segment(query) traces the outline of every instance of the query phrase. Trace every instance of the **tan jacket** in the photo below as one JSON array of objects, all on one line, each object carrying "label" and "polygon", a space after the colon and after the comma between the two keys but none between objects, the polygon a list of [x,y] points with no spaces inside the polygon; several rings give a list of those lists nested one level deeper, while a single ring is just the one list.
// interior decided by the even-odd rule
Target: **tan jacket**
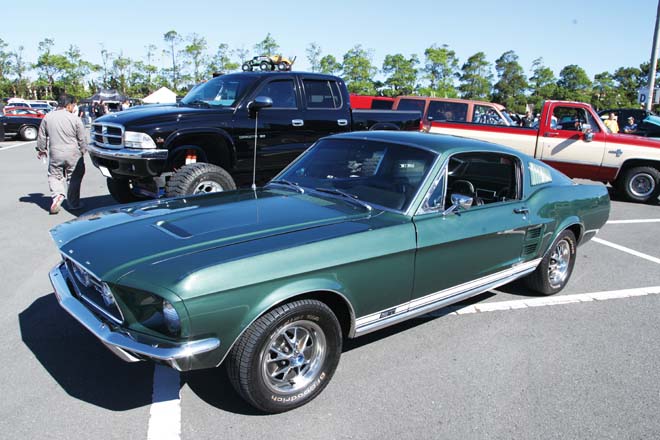
[{"label": "tan jacket", "polygon": [[39,130],[37,141],[37,150],[45,153],[48,149],[55,150],[59,152],[76,149],[82,154],[85,154],[87,142],[85,138],[85,129],[80,118],[64,109],[58,109],[47,114],[42,121]]}]

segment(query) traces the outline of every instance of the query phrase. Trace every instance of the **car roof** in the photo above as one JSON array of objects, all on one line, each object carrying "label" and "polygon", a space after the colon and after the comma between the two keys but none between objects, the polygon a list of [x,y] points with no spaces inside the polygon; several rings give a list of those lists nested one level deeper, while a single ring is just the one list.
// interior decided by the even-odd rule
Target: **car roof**
[{"label": "car roof", "polygon": [[489,151],[506,153],[518,156],[522,156],[518,151],[504,146],[488,142],[456,136],[449,135],[407,131],[367,131],[363,132],[353,132],[334,135],[329,137],[336,139],[347,139],[366,140],[397,143],[427,149],[435,152],[439,154],[450,153],[455,153],[475,151]]}]

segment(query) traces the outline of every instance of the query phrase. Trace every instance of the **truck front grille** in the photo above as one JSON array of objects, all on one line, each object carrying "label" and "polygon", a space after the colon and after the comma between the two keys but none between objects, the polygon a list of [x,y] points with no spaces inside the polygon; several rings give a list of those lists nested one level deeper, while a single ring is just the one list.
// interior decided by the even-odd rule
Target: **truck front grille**
[{"label": "truck front grille", "polygon": [[100,147],[118,149],[123,147],[123,141],[124,127],[118,124],[100,123],[94,123],[91,130],[92,140],[95,145]]}]

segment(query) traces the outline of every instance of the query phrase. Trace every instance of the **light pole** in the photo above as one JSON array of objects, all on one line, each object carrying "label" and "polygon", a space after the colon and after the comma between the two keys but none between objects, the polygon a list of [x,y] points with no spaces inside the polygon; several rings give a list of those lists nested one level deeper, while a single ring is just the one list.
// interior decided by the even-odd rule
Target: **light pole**
[{"label": "light pole", "polygon": [[656,68],[658,57],[658,39],[660,36],[660,0],[659,0],[658,5],[656,17],[656,24],[654,32],[653,44],[652,48],[650,69],[648,81],[649,87],[647,98],[645,105],[647,111],[651,111],[652,106],[653,102],[653,97],[655,85]]}]

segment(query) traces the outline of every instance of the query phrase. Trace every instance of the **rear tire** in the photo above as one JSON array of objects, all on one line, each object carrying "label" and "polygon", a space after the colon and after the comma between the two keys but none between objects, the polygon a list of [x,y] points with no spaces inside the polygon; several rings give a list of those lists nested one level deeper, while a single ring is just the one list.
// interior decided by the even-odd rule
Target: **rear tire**
[{"label": "rear tire", "polygon": [[340,324],[331,309],[323,303],[315,300],[299,300],[278,307],[258,318],[242,335],[232,349],[227,359],[226,366],[230,381],[239,394],[249,403],[260,410],[270,413],[281,413],[304,405],[320,394],[330,381],[337,367],[342,352],[342,334]]},{"label": "rear tire", "polygon": [[277,67],[279,71],[286,71],[290,70],[290,69],[288,64],[284,62],[281,62],[277,64]]},{"label": "rear tire", "polygon": [[193,163],[185,166],[178,170],[169,180],[166,185],[166,197],[173,197],[236,190],[235,182],[229,173],[219,166],[207,163]]},{"label": "rear tire", "polygon": [[570,278],[575,262],[577,245],[575,236],[572,231],[567,229],[560,233],[551,246],[551,247],[534,272],[526,277],[525,281],[528,287],[543,295],[552,295],[557,293],[564,288]]},{"label": "rear tire", "polygon": [[37,139],[38,134],[38,130],[36,127],[32,126],[25,126],[21,128],[19,133],[21,138],[26,141],[32,141],[36,139]]},{"label": "rear tire", "polygon": [[252,71],[253,69],[252,65],[250,63],[246,62],[242,64],[242,71]]},{"label": "rear tire", "polygon": [[106,183],[110,194],[118,203],[123,204],[147,200],[146,197],[138,195],[133,192],[131,181],[127,179],[121,179],[107,178]]},{"label": "rear tire", "polygon": [[658,169],[648,166],[628,168],[617,182],[617,186],[620,193],[629,201],[643,203],[650,202],[656,199],[660,193],[660,172]]},{"label": "rear tire", "polygon": [[263,71],[269,71],[273,70],[273,64],[267,61],[262,61],[260,64],[260,70]]}]

